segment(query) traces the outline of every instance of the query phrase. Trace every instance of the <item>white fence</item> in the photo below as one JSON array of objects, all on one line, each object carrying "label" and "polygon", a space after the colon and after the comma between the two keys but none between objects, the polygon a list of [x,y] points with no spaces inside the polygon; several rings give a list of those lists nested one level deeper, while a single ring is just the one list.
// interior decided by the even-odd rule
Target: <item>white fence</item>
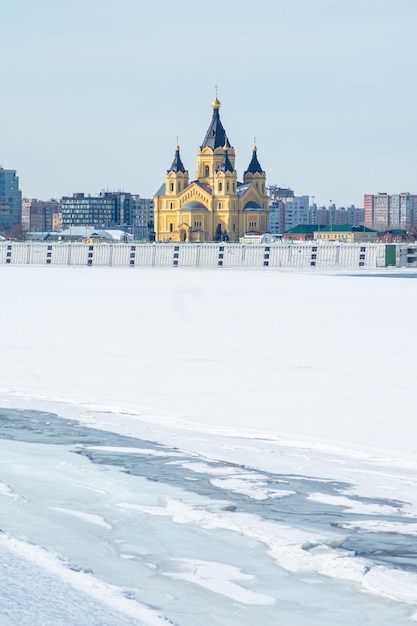
[{"label": "white fence", "polygon": [[[180,244],[119,244],[45,243],[28,243],[6,242],[0,244],[0,264],[27,265],[118,266],[139,267],[175,267],[230,268],[239,267],[256,268],[260,267],[285,268],[377,268],[386,266],[386,244],[320,244],[316,243],[288,244]],[[417,245],[397,244],[396,249],[396,257],[395,266],[417,267]]]}]

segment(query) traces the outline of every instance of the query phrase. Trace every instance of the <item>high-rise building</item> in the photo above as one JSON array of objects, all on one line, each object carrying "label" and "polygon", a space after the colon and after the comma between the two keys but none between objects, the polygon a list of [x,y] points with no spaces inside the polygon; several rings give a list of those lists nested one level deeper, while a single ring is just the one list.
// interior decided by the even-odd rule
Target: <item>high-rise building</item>
[{"label": "high-rise building", "polygon": [[349,225],[356,226],[364,224],[364,208],[356,208],[353,204],[349,207],[338,207],[333,203],[328,207],[324,206],[318,207],[316,203],[315,203],[310,206],[310,224],[326,226],[339,225]]},{"label": "high-rise building", "polygon": [[285,229],[285,216],[286,202],[291,201],[294,197],[294,191],[289,188],[282,188],[276,185],[268,185],[269,205],[268,233],[283,233]]},{"label": "high-rise building", "polygon": [[54,231],[60,220],[55,216],[61,212],[59,201],[54,199],[46,201],[35,199],[28,199],[24,198],[22,202],[22,227],[24,231],[49,232]]},{"label": "high-rise building", "polygon": [[385,192],[376,194],[364,194],[365,220],[365,226],[379,230],[385,230],[394,228],[407,229],[415,228],[417,225],[417,195],[404,192],[399,194],[389,194]]},{"label": "high-rise building", "polygon": [[268,232],[277,234],[284,232],[285,228],[285,202],[280,200],[270,200],[269,205]]},{"label": "high-rise building", "polygon": [[73,226],[91,226],[97,228],[120,228],[133,234],[136,239],[153,240],[153,200],[144,198],[127,192],[114,192],[104,191],[97,196],[86,195],[82,193],[76,193],[71,197],[63,197],[60,204],[62,213],[62,228],[67,229]]},{"label": "high-rise building", "polygon": [[115,225],[124,226],[129,226],[132,220],[131,213],[132,196],[130,193],[122,192],[104,192],[100,194],[106,198],[112,198],[114,203],[113,221]]},{"label": "high-rise building", "polygon": [[319,225],[326,226],[330,224],[329,217],[329,213],[328,209],[324,206],[318,207],[316,203],[313,203],[310,207],[309,213],[310,217],[308,222],[313,225]]},{"label": "high-rise building", "polygon": [[8,170],[0,167],[0,232],[9,234],[20,228],[21,222],[21,218],[22,196],[19,187],[19,180],[15,170]]},{"label": "high-rise building", "polygon": [[211,121],[204,139],[197,152],[197,172],[195,181],[189,181],[189,174],[182,163],[179,146],[176,147],[174,158],[166,174],[165,181],[154,197],[155,232],[157,241],[185,241],[190,242],[215,241],[238,241],[245,233],[262,234],[266,232],[268,224],[268,205],[269,199],[266,193],[266,176],[258,160],[256,146],[253,147],[252,156],[247,168],[243,175],[243,182],[238,182],[235,166],[235,153],[220,119],[219,110],[221,105],[216,96],[212,106],[213,112]]},{"label": "high-rise building", "polygon": [[281,233],[298,225],[303,224],[308,224],[310,219],[309,212],[309,196],[295,196],[293,190],[288,188],[282,188],[276,185],[272,185],[268,187],[269,201],[269,232],[274,233]]},{"label": "high-rise building", "polygon": [[365,218],[365,212],[364,208],[354,207],[356,206],[352,205],[347,208],[348,215],[348,219],[347,224],[351,224],[355,226],[363,225]]},{"label": "high-rise building", "polygon": [[285,230],[291,229],[298,225],[309,224],[309,196],[305,195],[306,196],[295,196],[285,202]]},{"label": "high-rise building", "polygon": [[131,231],[135,240],[142,240],[149,241],[154,239],[154,206],[153,199],[142,198],[138,195],[132,195],[131,200]]},{"label": "high-rise building", "polygon": [[73,226],[88,226],[108,228],[116,224],[115,220],[116,214],[116,205],[114,195],[110,193],[103,193],[98,196],[90,196],[83,193],[74,193],[72,197],[65,197],[61,198],[62,225],[63,229],[67,229]]}]

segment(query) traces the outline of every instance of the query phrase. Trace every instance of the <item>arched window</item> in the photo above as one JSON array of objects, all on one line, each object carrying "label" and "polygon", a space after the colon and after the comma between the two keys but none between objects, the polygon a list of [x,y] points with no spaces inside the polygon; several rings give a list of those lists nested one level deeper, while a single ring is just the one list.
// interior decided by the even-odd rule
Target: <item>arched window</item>
[{"label": "arched window", "polygon": [[169,226],[169,231],[172,232],[173,232],[173,223],[170,223]]},{"label": "arched window", "polygon": [[173,192],[174,190],[174,184],[172,181],[170,184],[170,191]]},{"label": "arched window", "polygon": [[205,168],[205,176],[209,176],[210,174],[210,169],[208,165],[206,165]]},{"label": "arched window", "polygon": [[226,191],[229,191],[229,182],[227,182],[226,185]]},{"label": "arched window", "polygon": [[219,182],[219,192],[223,191],[222,190],[222,182]]},{"label": "arched window", "polygon": [[171,211],[173,208],[173,204],[174,203],[170,202],[170,207]]}]

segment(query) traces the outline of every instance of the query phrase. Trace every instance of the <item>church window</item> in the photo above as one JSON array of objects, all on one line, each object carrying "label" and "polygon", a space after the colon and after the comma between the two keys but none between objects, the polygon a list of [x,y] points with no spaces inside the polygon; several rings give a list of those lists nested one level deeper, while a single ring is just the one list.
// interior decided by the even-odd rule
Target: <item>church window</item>
[{"label": "church window", "polygon": [[235,233],[236,229],[236,225],[234,224],[232,224],[232,232]]},{"label": "church window", "polygon": [[194,223],[194,227],[197,228],[202,226],[202,222],[200,221],[195,221]]},{"label": "church window", "polygon": [[219,182],[219,192],[223,191],[222,190],[222,182]]},{"label": "church window", "polygon": [[174,190],[174,184],[172,181],[170,184],[170,191],[173,192]]},{"label": "church window", "polygon": [[229,191],[229,182],[227,182],[226,185],[226,190]]},{"label": "church window", "polygon": [[173,204],[174,203],[170,202],[170,207],[171,211],[173,208]]},{"label": "church window", "polygon": [[256,228],[256,221],[250,221],[249,223],[249,227],[252,228]]},{"label": "church window", "polygon": [[169,231],[172,232],[173,232],[173,223],[170,223],[169,226]]},{"label": "church window", "polygon": [[222,204],[220,201],[218,204],[218,209],[222,209]]},{"label": "church window", "polygon": [[258,182],[255,183],[256,189],[258,189]]},{"label": "church window", "polygon": [[206,165],[205,168],[205,176],[209,176],[210,174],[210,169],[208,165]]}]

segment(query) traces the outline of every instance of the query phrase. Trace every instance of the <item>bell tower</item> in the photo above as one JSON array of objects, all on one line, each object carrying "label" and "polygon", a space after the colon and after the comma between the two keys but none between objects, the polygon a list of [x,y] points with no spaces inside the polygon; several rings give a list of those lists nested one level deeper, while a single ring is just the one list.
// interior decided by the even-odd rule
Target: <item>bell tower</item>
[{"label": "bell tower", "polygon": [[189,183],[189,175],[182,162],[180,155],[180,148],[178,144],[178,137],[177,139],[177,144],[173,161],[166,174],[166,192],[167,196],[177,196]]},{"label": "bell tower", "polygon": [[254,146],[252,152],[252,157],[247,169],[244,173],[244,183],[252,183],[261,195],[266,195],[266,175],[261,166],[258,159],[257,154],[256,140],[254,140]]}]

